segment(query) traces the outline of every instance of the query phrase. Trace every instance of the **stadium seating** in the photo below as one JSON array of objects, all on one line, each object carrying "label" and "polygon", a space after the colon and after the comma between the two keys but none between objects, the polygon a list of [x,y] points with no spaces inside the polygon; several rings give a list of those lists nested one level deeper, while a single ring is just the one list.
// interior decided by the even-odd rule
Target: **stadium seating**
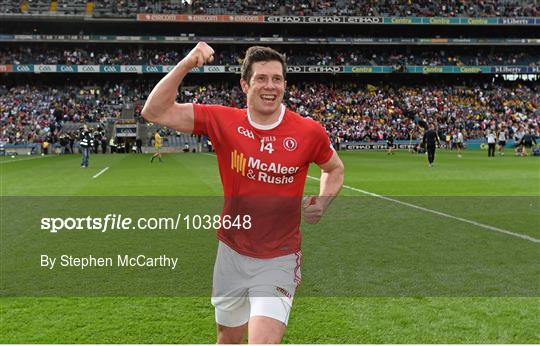
[{"label": "stadium seating", "polygon": [[[216,54],[213,64],[222,68],[188,76],[179,97],[182,102],[218,103],[245,108],[244,96],[238,86],[238,69],[230,65],[239,65],[247,46],[271,40],[269,44],[286,54],[288,66],[350,67],[337,74],[319,69],[291,73],[284,101],[292,110],[321,122],[332,137],[343,141],[382,140],[391,130],[396,131],[396,139],[408,139],[418,137],[418,123],[428,121],[435,122],[441,134],[462,128],[467,139],[483,138],[487,127],[509,126],[510,134],[521,126],[537,129],[540,118],[539,83],[530,81],[538,78],[539,56],[535,18],[525,18],[525,23],[504,22],[501,17],[511,18],[540,16],[535,0],[467,1],[366,1],[342,0],[321,2],[302,0],[269,2],[258,0],[243,2],[224,0],[203,1],[95,0],[0,0],[0,12],[11,25],[3,37],[0,49],[0,126],[0,142],[12,144],[29,144],[48,139],[54,143],[63,133],[86,123],[103,124],[126,116],[139,123],[145,122],[140,115],[145,100],[161,74],[187,54],[199,36],[215,41]],[[279,24],[225,23],[202,25],[197,22],[140,22],[134,18],[141,13],[170,14],[316,16],[361,16],[434,17],[497,17],[494,22],[467,22],[459,25],[407,25],[407,30],[390,22],[385,25],[311,25]],[[186,138],[176,137],[167,142],[181,146]],[[146,70],[125,70],[128,65],[146,66]],[[80,65],[94,65],[89,71],[79,71]],[[226,42],[239,37],[253,39],[231,43]],[[408,40],[386,44],[385,39]],[[410,73],[407,67],[419,67]],[[355,44],[348,44],[349,40],[356,39]],[[214,31],[218,36],[207,36]],[[525,81],[509,82],[519,78]],[[35,69],[39,65],[47,70]]]},{"label": "stadium seating", "polygon": [[[292,110],[320,121],[332,137],[340,137],[343,141],[377,140],[385,137],[389,130],[397,130],[397,139],[408,139],[418,136],[418,120],[436,121],[440,130],[446,132],[458,128],[463,129],[468,138],[483,138],[485,129],[494,124],[504,124],[514,130],[521,126],[538,129],[540,119],[539,100],[540,91],[538,85],[506,85],[502,84],[449,86],[436,85],[411,87],[395,85],[379,85],[347,83],[330,85],[323,83],[302,83],[290,85],[284,101]],[[65,123],[103,122],[110,118],[117,118],[128,103],[134,105],[135,119],[140,119],[140,110],[155,81],[144,83],[126,82],[122,84],[109,84],[89,83],[85,86],[69,86],[54,88],[46,85],[38,86],[26,85],[0,89],[0,122],[2,126],[1,142],[26,144],[48,137],[54,142]],[[219,103],[241,107],[245,106],[244,96],[239,87],[226,84],[209,85],[184,91],[179,98],[184,102]]]},{"label": "stadium seating", "polygon": [[[181,13],[217,15],[234,14],[253,15],[338,16],[400,16],[407,17],[412,16],[431,17],[435,16],[450,17],[530,17],[539,16],[540,12],[534,0],[475,1],[433,1],[425,0],[408,3],[402,1],[390,0],[378,1],[372,0],[359,2],[352,0],[327,1],[323,2],[303,0],[269,2],[260,0],[245,2],[226,0],[202,1],[173,1],[93,0],[62,1],[52,0],[23,0],[3,0],[1,4],[0,13],[24,13],[43,14],[54,12],[60,14],[83,15],[91,3],[91,14],[96,17],[133,17],[138,13],[152,13],[175,14]],[[55,10],[51,11],[54,6]]]},{"label": "stadium seating", "polygon": [[[383,65],[456,66],[510,65],[521,66],[540,66],[540,57],[532,51],[523,51],[517,52],[506,49],[495,50],[491,47],[486,49],[479,48],[472,52],[468,49],[447,47],[443,49],[434,48],[396,49],[367,48],[360,50],[354,47],[337,47],[330,51],[325,47],[292,47],[281,47],[280,51],[285,54],[289,65],[312,65],[325,66],[348,65]],[[49,45],[5,46],[0,48],[0,64],[59,64],[146,65],[174,65],[188,52],[187,48],[181,49],[169,48],[171,49],[136,46],[128,46],[120,48],[102,47],[94,45],[83,48],[78,47],[74,48],[58,47]],[[231,48],[223,47],[215,57],[214,65],[238,65],[243,55],[244,47]]]}]

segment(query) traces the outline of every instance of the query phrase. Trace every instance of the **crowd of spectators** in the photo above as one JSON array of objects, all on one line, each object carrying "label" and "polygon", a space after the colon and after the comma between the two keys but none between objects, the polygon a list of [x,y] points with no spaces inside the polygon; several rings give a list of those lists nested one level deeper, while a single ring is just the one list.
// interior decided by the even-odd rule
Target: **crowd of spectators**
[{"label": "crowd of spectators", "polygon": [[[418,0],[414,1],[388,0],[342,0],[330,1],[296,0],[288,1],[282,0],[274,1],[252,0],[237,1],[227,0],[213,0],[209,1],[195,0],[189,2],[185,0],[172,1],[142,0],[80,0],[73,2],[60,0],[55,11],[62,14],[84,14],[86,10],[86,2],[93,2],[93,16],[98,17],[135,17],[137,13],[190,14],[222,15],[229,14],[256,15],[328,16],[408,16],[431,17],[435,16],[450,17],[534,17],[540,15],[540,11],[535,0],[483,0],[479,1],[467,0]],[[21,0],[5,0],[0,3],[0,13],[41,12],[49,11],[50,1],[35,1],[29,0],[25,6],[21,6]]]},{"label": "crowd of spectators", "polygon": [[[540,55],[526,52],[477,47],[473,49],[454,48],[446,47],[438,49],[426,47],[405,47],[401,49],[382,49],[359,47],[337,47],[330,49],[324,46],[311,46],[308,51],[304,48],[286,46],[280,49],[287,57],[288,65],[309,65],[328,66],[351,65],[379,65],[402,66],[412,65],[421,66],[467,66],[502,65],[540,66]],[[38,45],[36,46],[8,46],[0,47],[0,64],[75,64],[84,65],[89,64],[112,65],[174,65],[188,53],[188,48],[174,50],[165,48],[136,47],[111,48],[95,46],[89,46],[85,48],[70,48]],[[244,54],[241,47],[217,50],[213,65],[239,65]]]},{"label": "crowd of spectators", "polygon": [[227,14],[262,15],[328,16],[418,16],[431,17],[435,16],[454,17],[502,17],[539,16],[540,12],[534,0],[484,0],[480,1],[464,0],[456,0],[436,1],[430,0],[410,1],[388,0],[369,0],[365,1],[351,0],[323,1],[303,0],[283,1],[285,0],[271,1],[254,0],[244,1],[220,0],[205,1],[195,0],[190,3],[186,1],[152,1],[144,0],[136,1],[122,0],[118,1],[106,0],[95,0],[96,7],[117,15],[129,16],[138,13],[160,13],[173,14],[182,13],[220,15]]},{"label": "crowd of spectators", "polygon": [[[540,123],[540,85],[528,86],[515,83],[510,86],[492,84],[453,86],[436,85],[422,86],[389,86],[347,83],[343,84],[304,83],[290,85],[284,99],[286,105],[303,116],[310,117],[322,123],[331,137],[343,141],[382,141],[390,132],[394,132],[396,139],[406,140],[418,138],[423,123],[432,122],[436,124],[441,135],[460,128],[468,139],[485,137],[485,129],[504,124],[510,131],[510,135],[520,126],[537,130]],[[107,118],[118,117],[124,103],[131,102],[134,106],[135,117],[139,119],[142,106],[153,85],[153,80],[142,83],[111,84],[100,87],[94,86],[54,88],[23,85],[10,88],[0,87],[0,104],[1,142],[13,144],[35,143],[47,139],[53,142],[62,136],[62,129],[66,123],[102,122]],[[245,97],[239,87],[222,84],[210,84],[203,87],[183,88],[178,99],[185,102],[225,104],[235,107],[245,107]]]},{"label": "crowd of spectators", "polygon": [[1,127],[0,142],[12,144],[24,144],[40,142],[46,139],[53,142],[61,136],[63,127],[67,123],[76,123],[82,125],[86,123],[103,123],[108,118],[118,118],[127,102],[135,106],[136,111],[140,112],[141,96],[146,98],[148,86],[142,92],[135,83],[116,84],[112,83],[98,86],[91,84],[76,86],[53,87],[42,85],[21,85],[9,88],[0,85],[0,123]]},{"label": "crowd of spectators", "polygon": [[[435,122],[440,133],[448,133],[460,128],[468,138],[483,138],[487,128],[504,124],[511,132],[521,126],[538,129],[540,122],[540,88],[537,84],[534,88],[517,84],[511,87],[495,85],[406,87],[348,84],[336,85],[317,83],[308,83],[289,86],[284,101],[288,107],[304,116],[312,118],[322,123],[332,138],[339,138],[343,141],[375,141],[383,139],[391,132],[395,132],[395,138],[401,140],[418,139],[421,123]],[[245,107],[244,98],[240,88],[208,86],[184,91],[183,102],[214,103],[230,105],[237,107]]]}]

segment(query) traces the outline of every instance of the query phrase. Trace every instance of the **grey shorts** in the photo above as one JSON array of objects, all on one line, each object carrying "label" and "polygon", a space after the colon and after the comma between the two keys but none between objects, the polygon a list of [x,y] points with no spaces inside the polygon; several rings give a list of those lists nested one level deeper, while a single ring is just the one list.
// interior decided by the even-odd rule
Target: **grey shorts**
[{"label": "grey shorts", "polygon": [[275,319],[287,324],[295,291],[301,280],[300,268],[302,257],[300,252],[284,256],[268,259],[262,259],[245,256],[238,253],[222,242],[219,242],[218,251],[214,268],[212,302],[215,308],[216,323],[229,327],[236,327],[247,323],[252,316],[263,316]]}]

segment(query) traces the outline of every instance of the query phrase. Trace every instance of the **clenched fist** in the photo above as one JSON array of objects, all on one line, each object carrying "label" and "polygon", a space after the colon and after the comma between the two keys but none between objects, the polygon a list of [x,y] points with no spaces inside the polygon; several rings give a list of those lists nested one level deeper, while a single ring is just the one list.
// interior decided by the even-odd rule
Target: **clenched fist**
[{"label": "clenched fist", "polygon": [[325,208],[323,200],[321,198],[313,196],[308,196],[303,199],[303,204],[302,209],[303,215],[305,222],[310,224],[314,224],[318,223],[322,216],[324,212]]},{"label": "clenched fist", "polygon": [[201,41],[197,43],[197,44],[188,54],[184,59],[189,62],[190,65],[194,67],[200,67],[207,63],[211,63],[213,61],[214,57],[213,58],[214,50],[206,43]]}]

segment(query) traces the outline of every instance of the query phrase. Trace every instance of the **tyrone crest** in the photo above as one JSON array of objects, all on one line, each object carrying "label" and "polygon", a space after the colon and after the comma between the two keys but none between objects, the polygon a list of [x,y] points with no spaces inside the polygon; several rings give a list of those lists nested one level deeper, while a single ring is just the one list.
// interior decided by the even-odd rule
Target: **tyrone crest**
[{"label": "tyrone crest", "polygon": [[283,146],[286,150],[291,151],[292,151],[296,150],[297,146],[297,142],[294,138],[290,137],[288,137],[283,140]]}]

